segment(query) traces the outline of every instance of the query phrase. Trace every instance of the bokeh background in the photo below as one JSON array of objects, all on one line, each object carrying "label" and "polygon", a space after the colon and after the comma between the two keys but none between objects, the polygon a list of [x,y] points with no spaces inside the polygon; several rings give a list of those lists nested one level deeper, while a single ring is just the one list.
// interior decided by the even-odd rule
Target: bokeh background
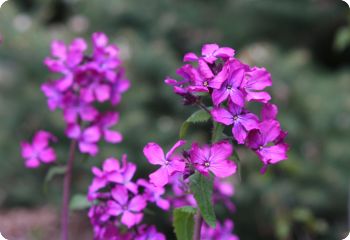
[{"label": "bokeh background", "polygon": [[[91,179],[90,166],[100,164],[104,158],[112,155],[118,157],[124,152],[129,155],[129,159],[139,165],[138,176],[146,176],[148,172],[155,169],[148,166],[142,154],[142,148],[149,141],[156,141],[165,146],[169,146],[177,140],[179,127],[195,108],[182,106],[181,101],[163,81],[166,76],[175,76],[175,70],[180,67],[183,54],[188,51],[200,51],[201,44],[214,42],[235,48],[239,57],[251,65],[264,66],[271,72],[275,84],[269,90],[280,109],[279,119],[285,129],[289,131],[288,142],[291,146],[288,160],[270,168],[265,176],[258,173],[261,165],[257,158],[243,149],[238,149],[241,156],[241,177],[235,181],[236,193],[233,200],[238,208],[233,216],[219,211],[220,218],[229,217],[235,221],[235,232],[244,240],[266,239],[273,240],[342,239],[349,230],[350,122],[350,43],[349,8],[340,0],[156,0],[148,1],[126,0],[9,0],[0,10],[0,32],[2,36],[0,52],[0,230],[10,239],[56,239],[58,235],[58,210],[61,198],[61,177],[57,176],[46,184],[44,180],[48,167],[32,170],[25,169],[20,155],[19,142],[23,139],[30,139],[37,129],[51,130],[61,140],[56,146],[60,162],[64,162],[67,155],[68,143],[63,134],[64,125],[59,112],[52,113],[48,110],[44,96],[40,90],[40,84],[52,76],[41,62],[49,53],[50,40],[59,39],[69,42],[75,37],[90,38],[91,33],[98,31],[106,32],[112,41],[119,45],[132,87],[124,96],[123,101],[117,108],[121,116],[120,124],[115,128],[122,132],[125,140],[119,145],[103,144],[101,153],[95,158],[80,157],[76,160],[73,192],[84,194]],[[73,214],[73,231],[76,235],[75,239],[91,239],[91,232],[85,210]],[[156,220],[159,229],[168,234],[169,239],[173,239],[169,215],[159,211],[149,217],[150,221]],[[192,139],[203,138],[207,126],[199,126],[192,131]]]}]

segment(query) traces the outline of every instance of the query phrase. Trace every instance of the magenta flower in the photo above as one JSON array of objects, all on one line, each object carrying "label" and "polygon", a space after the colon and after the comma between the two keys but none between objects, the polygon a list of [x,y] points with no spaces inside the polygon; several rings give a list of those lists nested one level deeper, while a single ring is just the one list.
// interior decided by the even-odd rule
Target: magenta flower
[{"label": "magenta flower", "polygon": [[122,185],[127,189],[132,192],[132,193],[137,194],[138,190],[138,185],[131,181],[136,171],[136,165],[127,161],[127,156],[125,153],[122,158],[122,162],[123,164],[121,168],[119,173],[113,181]]},{"label": "magenta flower", "polygon": [[225,79],[226,75],[226,70],[224,69],[221,71],[216,75],[215,76],[211,69],[205,61],[199,58],[198,63],[198,71],[193,71],[197,74],[195,74],[193,79],[192,80],[192,84],[187,88],[192,92],[209,92],[209,88],[217,89],[221,89],[220,88]]},{"label": "magenta flower", "polygon": [[52,111],[58,108],[60,109],[63,108],[64,104],[63,102],[64,96],[61,91],[57,88],[57,82],[47,82],[41,85],[41,89],[44,93],[47,98],[47,101],[49,109]]},{"label": "magenta flower", "polygon": [[118,160],[114,158],[109,158],[104,161],[102,166],[102,170],[96,167],[92,167],[92,171],[94,175],[94,178],[89,188],[89,199],[90,199],[94,198],[95,194],[96,191],[107,186],[109,182],[115,182],[119,180],[120,178],[120,165]]},{"label": "magenta flower", "polygon": [[150,183],[144,179],[139,179],[137,182],[138,185],[145,188],[144,195],[143,193],[144,198],[148,201],[156,204],[156,205],[164,210],[168,210],[170,207],[170,203],[168,200],[161,197],[165,192],[165,189],[162,187],[157,187]]},{"label": "magenta flower", "polygon": [[121,186],[116,186],[111,192],[113,200],[108,201],[108,208],[109,206],[108,213],[112,216],[117,216],[121,215],[121,222],[130,228],[136,224],[140,223],[143,217],[143,213],[141,212],[146,206],[146,202],[142,196],[137,195],[129,200],[127,189]]},{"label": "magenta flower", "polygon": [[253,67],[248,73],[247,71],[242,85],[246,93],[246,100],[249,101],[256,101],[266,103],[271,99],[271,96],[266,92],[260,91],[263,90],[267,87],[272,85],[272,81],[270,73],[264,68]]},{"label": "magenta flower", "polygon": [[138,228],[138,236],[136,236],[135,240],[166,240],[164,234],[158,232],[155,226],[149,226],[143,225]]},{"label": "magenta flower", "polygon": [[74,79],[74,71],[77,66],[81,63],[84,57],[84,52],[88,46],[83,39],[78,38],[73,41],[68,48],[62,41],[55,41],[52,43],[51,50],[52,56],[55,58],[46,58],[44,62],[51,71],[56,72],[62,73],[63,76],[57,82],[57,87],[60,91],[64,91],[68,89],[73,83]]},{"label": "magenta flower", "polygon": [[75,123],[77,122],[79,118],[85,121],[93,121],[98,115],[98,111],[90,104],[77,97],[72,95],[68,95],[65,99],[65,106],[63,112],[64,114],[64,118],[67,123]]},{"label": "magenta flower", "polygon": [[79,148],[82,153],[87,153],[93,156],[97,154],[98,153],[98,149],[97,142],[99,141],[100,137],[100,132],[98,127],[96,126],[91,126],[85,129],[81,129],[80,125],[74,124],[69,124],[66,130],[66,133],[69,138],[74,139],[78,141]]},{"label": "magenta flower", "polygon": [[40,163],[44,163],[46,164],[54,162],[56,159],[56,154],[53,148],[49,146],[50,141],[56,141],[56,137],[54,136],[50,133],[46,131],[40,130],[34,135],[33,142],[31,143],[25,141],[21,142],[22,154],[22,156],[25,160],[25,166],[28,168],[36,168],[40,166]]},{"label": "magenta flower", "polygon": [[114,82],[116,78],[116,74],[115,69],[120,66],[121,62],[119,58],[119,50],[117,46],[113,45],[108,45],[108,38],[105,34],[100,32],[97,32],[92,35],[93,49],[93,56],[94,62],[93,62],[106,79],[112,82]]},{"label": "magenta flower", "polygon": [[231,220],[227,219],[226,219],[224,223],[224,224],[217,223],[216,227],[211,229],[208,225],[204,224],[202,225],[201,234],[201,239],[204,240],[214,240],[212,239],[219,240],[239,240],[239,239],[236,235],[232,233],[234,226],[233,222]]},{"label": "magenta flower", "polygon": [[119,69],[119,71],[116,76],[114,82],[112,83],[111,94],[111,101],[112,105],[114,105],[118,104],[121,100],[122,94],[127,91],[130,87],[130,82],[125,76],[125,70],[123,69]]},{"label": "magenta flower", "polygon": [[236,164],[228,158],[232,155],[233,149],[232,145],[228,141],[223,141],[214,144],[210,146],[211,145],[204,145],[201,149],[197,143],[192,144],[192,147],[190,151],[191,160],[196,169],[202,174],[207,175],[211,172],[216,176],[222,178],[227,177],[235,173],[237,168]]},{"label": "magenta flower", "polygon": [[215,108],[211,111],[214,121],[221,123],[225,125],[233,125],[232,130],[232,134],[239,144],[244,144],[249,131],[254,129],[258,129],[258,117],[244,109],[230,102],[228,103],[228,109],[222,108]]},{"label": "magenta flower", "polygon": [[110,128],[117,124],[119,120],[119,114],[115,112],[107,112],[105,113],[100,115],[96,122],[96,125],[100,127],[101,132],[106,142],[114,143],[118,143],[122,141],[122,135],[118,131],[112,130]]},{"label": "magenta flower", "polygon": [[236,69],[229,65],[226,65],[223,71],[228,71],[227,80],[222,84],[220,89],[214,89],[212,96],[213,103],[217,106],[221,103],[229,98],[232,102],[241,107],[245,106],[244,105],[244,93],[241,88],[242,82],[243,81],[245,72],[243,68]]},{"label": "magenta flower", "polygon": [[174,154],[177,148],[183,146],[186,142],[180,139],[169,151],[166,155],[165,155],[161,147],[157,144],[152,142],[147,144],[142,151],[150,163],[154,165],[161,165],[161,168],[160,168],[149,176],[150,178],[150,182],[154,184],[154,185],[158,187],[162,187],[168,183],[170,176],[177,172],[183,172],[185,168],[185,162],[180,158]]},{"label": "magenta flower", "polygon": [[288,145],[282,142],[278,142],[277,144],[274,144],[275,140],[276,142],[280,136],[282,131],[281,131],[279,122],[275,120],[267,120],[259,123],[259,130],[254,130],[250,132],[247,138],[247,145],[258,155],[260,159],[265,165],[274,164],[280,161],[287,159],[287,155],[286,153],[288,149]]},{"label": "magenta flower", "polygon": [[[204,44],[202,50],[202,56],[201,58],[208,63],[212,64],[219,58],[221,58],[225,60],[230,58],[234,56],[235,52],[234,49],[226,47],[219,47],[219,45],[215,44]],[[190,62],[199,60],[199,58],[196,54],[191,52],[192,53],[187,53],[184,57],[184,62]]]}]

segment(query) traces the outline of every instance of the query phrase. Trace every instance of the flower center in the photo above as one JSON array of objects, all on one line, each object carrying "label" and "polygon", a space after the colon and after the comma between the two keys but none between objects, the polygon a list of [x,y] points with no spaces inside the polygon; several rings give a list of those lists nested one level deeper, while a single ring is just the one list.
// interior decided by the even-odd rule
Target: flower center
[{"label": "flower center", "polygon": [[208,86],[208,81],[204,81],[203,85],[206,87]]},{"label": "flower center", "polygon": [[167,167],[170,163],[168,160],[165,160],[165,164]]},{"label": "flower center", "polygon": [[226,87],[229,91],[230,89],[231,91],[232,87],[231,85],[227,85]]},{"label": "flower center", "polygon": [[207,160],[205,163],[204,161],[204,166],[208,168],[210,165],[210,164]]},{"label": "flower center", "polygon": [[236,121],[238,120],[238,116],[237,115],[232,118]]},{"label": "flower center", "polygon": [[263,148],[263,146],[259,146],[258,150],[262,150]]}]

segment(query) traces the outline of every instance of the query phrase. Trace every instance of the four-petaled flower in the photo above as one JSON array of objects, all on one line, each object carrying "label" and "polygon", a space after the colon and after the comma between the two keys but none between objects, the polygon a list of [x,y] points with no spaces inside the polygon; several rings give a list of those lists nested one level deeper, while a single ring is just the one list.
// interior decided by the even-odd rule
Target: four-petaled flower
[{"label": "four-petaled flower", "polygon": [[146,207],[146,201],[141,195],[137,195],[129,200],[127,189],[121,186],[116,186],[111,192],[113,200],[108,200],[108,213],[113,216],[117,216],[121,215],[121,222],[129,228],[137,224],[142,220],[143,216],[142,210]]},{"label": "four-petaled flower", "polygon": [[235,163],[229,159],[233,152],[233,148],[231,144],[227,141],[223,141],[210,145],[206,145],[199,147],[197,143],[192,144],[192,147],[190,151],[191,160],[196,169],[201,173],[207,175],[211,172],[216,176],[222,178],[227,177],[235,173],[237,168]]},{"label": "four-petaled flower", "polygon": [[22,156],[25,160],[25,166],[29,168],[36,168],[40,166],[40,163],[51,163],[55,161],[56,159],[56,154],[53,148],[49,146],[50,141],[56,141],[56,137],[54,136],[50,133],[46,131],[40,130],[35,135],[33,139],[33,142],[31,143],[25,141],[21,142],[22,154]]},{"label": "four-petaled flower", "polygon": [[250,113],[246,110],[236,105],[231,102],[229,102],[227,109],[223,108],[215,108],[211,111],[214,121],[221,123],[225,125],[233,125],[232,130],[232,134],[239,144],[243,144],[245,142],[248,132],[254,129],[258,129],[258,117],[252,113]]},{"label": "four-petaled flower", "polygon": [[150,178],[150,182],[154,184],[155,186],[162,187],[168,183],[170,176],[177,172],[183,172],[185,168],[185,163],[182,158],[174,154],[177,148],[183,146],[186,142],[180,139],[169,151],[166,155],[164,153],[161,147],[157,144],[152,142],[147,144],[144,148],[143,152],[146,157],[151,164],[157,165],[161,165],[161,168],[160,168],[149,176]]}]

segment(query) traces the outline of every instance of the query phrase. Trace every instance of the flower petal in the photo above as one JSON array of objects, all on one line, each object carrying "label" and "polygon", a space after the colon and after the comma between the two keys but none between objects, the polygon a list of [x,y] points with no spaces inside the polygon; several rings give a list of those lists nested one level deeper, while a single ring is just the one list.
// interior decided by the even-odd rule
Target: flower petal
[{"label": "flower petal", "polygon": [[148,161],[152,164],[157,165],[163,165],[165,161],[165,158],[164,153],[162,149],[157,143],[151,142],[144,147],[143,152]]},{"label": "flower petal", "polygon": [[166,185],[169,181],[169,176],[168,171],[166,167],[161,167],[156,171],[149,175],[150,181],[150,183],[154,184],[157,187],[162,187]]}]

